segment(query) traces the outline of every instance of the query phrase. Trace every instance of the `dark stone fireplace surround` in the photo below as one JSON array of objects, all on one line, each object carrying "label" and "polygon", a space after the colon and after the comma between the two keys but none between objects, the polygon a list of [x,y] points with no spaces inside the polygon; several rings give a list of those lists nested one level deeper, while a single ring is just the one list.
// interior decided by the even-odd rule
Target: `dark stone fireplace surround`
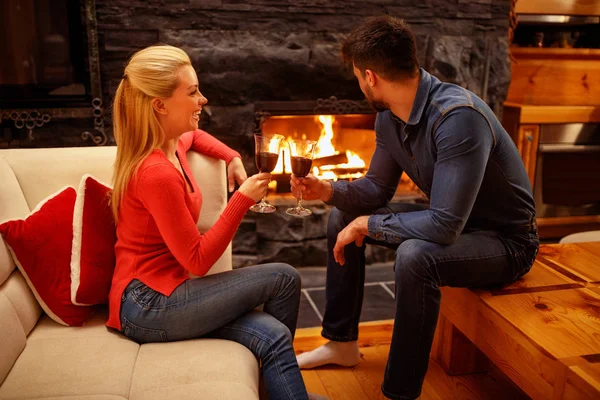
[{"label": "dark stone fireplace surround", "polygon": [[[255,129],[255,104],[261,102],[314,101],[335,96],[339,99],[362,100],[363,96],[351,74],[345,71],[339,56],[341,42],[347,33],[366,16],[388,14],[404,18],[412,26],[417,39],[419,60],[422,66],[441,79],[462,85],[482,97],[499,113],[510,82],[510,64],[508,52],[509,0],[140,0],[96,0],[97,25],[104,104],[110,104],[127,58],[135,51],[151,44],[164,43],[179,46],[188,52],[198,73],[200,89],[210,102],[203,115],[200,126],[240,152],[249,173],[255,173],[252,135]],[[329,207],[318,203],[310,204],[314,215],[304,219],[288,217],[282,212],[290,202],[285,202],[274,215],[259,215],[249,212],[234,240],[234,257],[236,266],[273,261],[284,261],[296,266],[325,265],[326,244],[325,233]],[[34,142],[23,140],[0,144],[4,147],[53,147],[94,145],[81,139],[81,128],[68,122],[37,129]],[[380,261],[393,258],[393,251],[368,250],[368,261]],[[110,128],[110,109],[105,112],[105,126]]]}]

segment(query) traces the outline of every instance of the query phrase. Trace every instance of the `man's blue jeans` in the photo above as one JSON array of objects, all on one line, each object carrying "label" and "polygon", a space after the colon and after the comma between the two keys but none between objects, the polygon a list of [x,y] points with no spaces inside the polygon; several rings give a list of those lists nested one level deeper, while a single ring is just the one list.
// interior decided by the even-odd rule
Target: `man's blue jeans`
[{"label": "man's blue jeans", "polygon": [[[204,337],[227,339],[240,343],[252,351],[259,358],[266,389],[270,399],[309,399],[296,359],[292,343],[295,332],[300,298],[300,274],[288,264],[274,263],[244,268],[185,281],[168,297],[153,290],[138,280],[133,280],[126,289],[122,297],[121,314],[122,332],[128,337],[139,343],[176,341]],[[264,303],[263,312],[253,310]]]},{"label": "man's blue jeans", "polygon": [[[420,395],[422,384],[427,371],[430,351],[437,322],[441,297],[440,286],[473,287],[500,285],[514,281],[529,271],[537,253],[539,240],[536,232],[509,235],[491,231],[470,231],[466,229],[453,244],[446,246],[422,240],[410,239],[397,244],[378,242],[367,237],[365,242],[397,248],[394,266],[395,276],[395,297],[396,307],[394,328],[387,365],[382,386],[382,393],[392,399],[415,399]],[[339,232],[359,215],[341,211],[336,208],[331,211],[328,223],[328,254],[326,288],[326,309],[324,314],[322,336],[335,341],[353,341],[358,339],[358,326],[363,297],[365,273],[365,245],[360,248],[353,243],[345,247],[345,265],[341,266],[334,260],[333,249]],[[424,206],[416,204],[391,204],[370,214],[385,214],[421,210]]]}]

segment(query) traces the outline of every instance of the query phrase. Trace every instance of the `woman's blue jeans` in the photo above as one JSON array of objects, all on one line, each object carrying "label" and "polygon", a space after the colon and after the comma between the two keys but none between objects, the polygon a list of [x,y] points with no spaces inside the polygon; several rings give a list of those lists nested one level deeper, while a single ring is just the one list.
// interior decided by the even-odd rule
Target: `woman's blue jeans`
[{"label": "woman's blue jeans", "polygon": [[[448,246],[422,240],[408,239],[398,245],[375,241],[367,237],[364,242],[396,248],[395,273],[395,319],[389,355],[382,386],[382,393],[392,399],[415,399],[420,395],[423,381],[427,371],[431,347],[439,313],[441,297],[440,286],[465,287],[476,287],[505,284],[516,280],[529,271],[539,249],[539,238],[535,231],[509,235],[493,231],[477,231],[466,229],[454,243]],[[357,340],[360,314],[363,300],[365,272],[365,246],[357,247],[354,242],[344,247],[345,265],[341,266],[334,261],[333,252],[338,233],[360,214],[344,212],[336,208],[332,210],[328,222],[328,253],[326,287],[326,309],[324,314],[322,335],[331,340],[344,342]],[[423,205],[399,203],[376,210],[373,214],[387,214],[424,209]]]},{"label": "woman's blue jeans", "polygon": [[[139,343],[176,341],[203,337],[218,338],[235,341],[250,349],[261,362],[261,369],[269,399],[307,399],[308,395],[297,362],[293,347],[293,342],[298,314],[301,284],[299,273],[291,266],[279,262],[243,268],[185,281],[168,297],[153,290],[138,280],[133,280],[122,295],[121,316],[122,332],[128,337]],[[264,303],[263,312],[253,310]]]}]

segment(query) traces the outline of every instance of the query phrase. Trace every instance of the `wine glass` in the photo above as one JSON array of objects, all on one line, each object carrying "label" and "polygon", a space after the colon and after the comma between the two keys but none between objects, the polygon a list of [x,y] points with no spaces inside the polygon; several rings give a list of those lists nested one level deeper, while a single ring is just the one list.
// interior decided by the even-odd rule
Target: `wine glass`
[{"label": "wine glass", "polygon": [[[257,167],[260,172],[271,173],[277,164],[279,156],[281,144],[284,139],[283,135],[275,134],[270,134],[260,135],[254,134],[255,144],[255,159]],[[277,209],[265,201],[266,196],[262,198],[260,202],[250,207],[250,210],[260,213],[272,213]]]},{"label": "wine glass", "polygon": [[[303,178],[307,176],[311,169],[314,152],[317,142],[309,140],[289,140],[288,145],[290,150],[292,171],[293,175],[299,178]],[[310,210],[302,207],[302,194],[300,191],[300,198],[298,199],[297,206],[293,208],[288,208],[285,212],[289,215],[303,217],[313,214]]]}]

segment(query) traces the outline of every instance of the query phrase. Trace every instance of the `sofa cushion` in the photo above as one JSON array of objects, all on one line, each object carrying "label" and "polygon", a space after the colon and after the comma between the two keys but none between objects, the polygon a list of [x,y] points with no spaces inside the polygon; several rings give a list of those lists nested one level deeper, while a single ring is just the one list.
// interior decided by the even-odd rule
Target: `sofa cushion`
[{"label": "sofa cushion", "polygon": [[18,316],[20,324],[22,325],[25,335],[29,334],[36,324],[41,314],[41,308],[38,302],[35,298],[25,279],[19,270],[14,270],[10,277],[4,284],[0,286],[0,293],[6,296],[14,308]]},{"label": "sofa cushion", "polygon": [[258,362],[252,353],[242,345],[235,342],[215,339],[201,339],[167,343],[149,343],[141,346],[133,375],[130,399],[134,400],[195,399],[200,398],[204,400],[229,399],[258,399]]},{"label": "sofa cushion", "polygon": [[[12,170],[6,161],[0,156],[0,180],[1,184],[0,197],[0,223],[5,221],[24,217],[28,215],[30,211],[19,184]],[[0,239],[0,285],[7,279],[14,269],[15,265],[7,249]]]},{"label": "sofa cushion", "polygon": [[122,335],[108,330],[104,325],[107,313],[103,312],[92,317],[84,327],[65,327],[50,320],[47,316],[43,317],[27,339],[27,344],[0,388],[0,399],[46,399],[50,398],[103,399],[102,397],[89,397],[101,395],[110,396],[104,398],[129,398],[130,385],[139,346]]},{"label": "sofa cushion", "polygon": [[9,248],[17,265],[44,311],[56,321],[65,325],[82,325],[90,314],[90,308],[73,305],[70,296],[70,268],[73,212],[76,195],[75,188],[68,187],[42,201],[34,211],[25,219],[13,220],[0,224],[0,232]]},{"label": "sofa cushion", "polygon": [[15,310],[10,301],[4,294],[0,292],[0,321],[3,321],[0,325],[0,384],[2,382],[12,367],[15,361],[24,348],[26,341],[25,333]]},{"label": "sofa cushion", "polygon": [[145,344],[140,346],[122,335],[105,327],[106,309],[102,306],[102,311],[91,317],[83,327],[67,327],[57,324],[46,316],[41,319],[28,338],[26,347],[0,388],[0,399],[55,399],[71,398],[79,400],[153,399],[170,400],[201,399],[205,400],[230,399],[258,400],[258,362],[252,353],[242,345],[231,341],[215,339],[203,339],[166,343]]},{"label": "sofa cushion", "polygon": [[115,263],[115,254],[114,247],[117,240],[115,224],[109,201],[111,188],[87,173],[82,178],[77,193],[73,218],[73,237],[71,259],[71,299],[74,304],[82,305],[107,304]]}]

